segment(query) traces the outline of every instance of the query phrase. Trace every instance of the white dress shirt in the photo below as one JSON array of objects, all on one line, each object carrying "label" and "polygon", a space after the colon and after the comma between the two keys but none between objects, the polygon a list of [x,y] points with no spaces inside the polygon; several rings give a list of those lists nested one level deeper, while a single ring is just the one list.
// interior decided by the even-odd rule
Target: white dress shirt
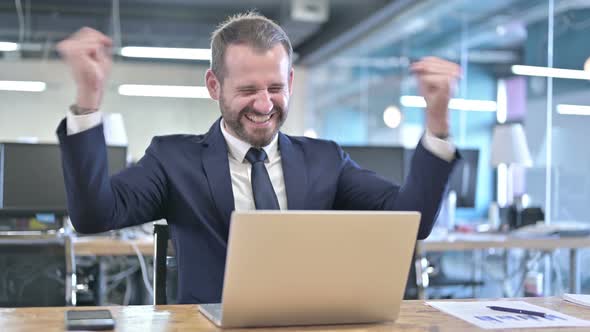
[{"label": "white dress shirt", "polygon": [[[251,164],[244,158],[251,147],[251,145],[231,135],[224,127],[223,119],[220,123],[221,131],[224,137],[228,147],[228,156],[235,210],[254,210],[255,206],[251,183]],[[272,184],[277,197],[280,208],[285,211],[288,208],[287,203],[287,196],[278,142],[278,135],[275,136],[269,145],[263,147],[268,157],[265,163]],[[66,116],[67,134],[72,135],[92,128],[100,124],[102,120],[102,112],[97,112],[85,115],[75,115],[69,110]],[[422,138],[422,143],[426,149],[438,157],[449,162],[453,160],[456,148],[453,144],[448,141],[437,138],[428,131],[425,134]]]},{"label": "white dress shirt", "polygon": [[[255,210],[254,197],[251,184],[251,164],[244,158],[251,147],[251,145],[231,135],[225,128],[223,119],[220,123],[221,130],[228,147],[228,156],[235,207],[236,211],[245,210]],[[278,148],[278,135],[275,135],[271,143],[263,148],[267,155],[265,165],[278,201],[281,210],[287,210],[287,197],[282,167],[281,158]]]}]

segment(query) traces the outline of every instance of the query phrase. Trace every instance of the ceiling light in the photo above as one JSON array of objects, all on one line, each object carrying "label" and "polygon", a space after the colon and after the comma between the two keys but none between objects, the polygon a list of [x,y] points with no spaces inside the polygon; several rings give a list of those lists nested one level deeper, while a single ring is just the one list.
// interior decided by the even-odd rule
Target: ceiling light
[{"label": "ceiling light", "polygon": [[35,92],[43,92],[46,88],[46,83],[38,81],[0,81],[0,90],[11,91]]},{"label": "ceiling light", "polygon": [[590,72],[590,57],[585,61],[584,65],[584,69],[586,72]]},{"label": "ceiling light", "polygon": [[8,52],[12,51],[16,51],[20,48],[19,44],[11,42],[0,42],[0,51]]},{"label": "ceiling light", "polygon": [[211,60],[211,49],[187,48],[172,48],[150,47],[141,47],[129,46],[121,48],[120,54],[125,57],[150,58],[172,59],[193,60]]},{"label": "ceiling light", "polygon": [[577,70],[556,68],[542,67],[535,66],[513,65],[512,68],[512,72],[517,75],[531,76],[550,77],[568,79],[577,79],[590,80],[590,72],[582,70]]},{"label": "ceiling light", "polygon": [[207,88],[203,86],[183,86],[161,85],[147,85],[123,84],[118,87],[118,93],[122,95],[131,96],[161,97],[184,98],[210,98]]},{"label": "ceiling light", "polygon": [[[455,110],[472,111],[491,112],[495,112],[497,108],[497,104],[495,101],[487,100],[478,100],[464,99],[452,98],[449,103],[449,109]],[[420,96],[401,96],[400,101],[401,105],[405,107],[424,108],[427,106],[426,102],[424,98]]]},{"label": "ceiling light", "polygon": [[557,111],[559,114],[566,115],[583,115],[590,116],[590,106],[580,105],[562,104],[558,104],[557,107]]},{"label": "ceiling light", "polygon": [[392,128],[396,128],[400,125],[402,118],[401,112],[400,111],[398,107],[391,105],[393,106],[388,106],[385,110],[383,114],[383,120],[387,127]]}]

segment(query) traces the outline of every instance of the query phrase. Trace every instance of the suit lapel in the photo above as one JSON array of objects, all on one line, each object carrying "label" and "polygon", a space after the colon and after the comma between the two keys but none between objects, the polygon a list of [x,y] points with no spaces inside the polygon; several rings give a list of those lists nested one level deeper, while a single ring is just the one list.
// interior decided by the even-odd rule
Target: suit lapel
[{"label": "suit lapel", "polygon": [[306,165],[303,152],[300,147],[292,142],[286,135],[279,133],[279,146],[281,157],[284,178],[287,196],[288,210],[301,210],[305,209],[305,199],[307,192],[307,178]]},{"label": "suit lapel", "polygon": [[224,223],[229,226],[230,217],[232,212],[235,208],[231,180],[231,175],[229,167],[228,154],[227,146],[220,129],[220,119],[213,124],[204,140],[205,148],[202,153],[202,161],[214,203]]}]

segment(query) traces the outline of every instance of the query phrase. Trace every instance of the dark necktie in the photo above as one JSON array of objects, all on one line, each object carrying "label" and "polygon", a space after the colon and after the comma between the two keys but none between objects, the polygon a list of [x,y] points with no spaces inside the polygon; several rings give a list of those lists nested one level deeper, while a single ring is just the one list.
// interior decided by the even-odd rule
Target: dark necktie
[{"label": "dark necktie", "polygon": [[250,149],[246,155],[246,159],[252,164],[251,175],[251,181],[254,198],[256,209],[261,210],[276,210],[280,209],[277,198],[264,163],[267,156],[263,149],[250,148]]}]

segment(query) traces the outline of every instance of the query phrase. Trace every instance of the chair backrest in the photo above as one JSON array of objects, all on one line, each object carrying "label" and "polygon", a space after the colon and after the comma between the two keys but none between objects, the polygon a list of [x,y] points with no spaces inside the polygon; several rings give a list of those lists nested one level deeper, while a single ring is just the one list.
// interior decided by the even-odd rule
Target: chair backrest
[{"label": "chair backrest", "polygon": [[153,283],[153,292],[154,296],[153,301],[153,305],[166,304],[167,302],[167,294],[166,290],[167,270],[168,242],[170,237],[168,224],[154,223],[154,229],[153,233],[154,237],[154,260],[153,258],[154,265],[153,272],[154,270]]},{"label": "chair backrest", "polygon": [[0,287],[0,307],[47,306],[53,306],[76,305],[76,288],[75,257],[70,236],[62,233],[54,232],[50,233],[34,232],[6,232],[0,234],[0,271],[3,271],[0,284],[6,287]]}]

